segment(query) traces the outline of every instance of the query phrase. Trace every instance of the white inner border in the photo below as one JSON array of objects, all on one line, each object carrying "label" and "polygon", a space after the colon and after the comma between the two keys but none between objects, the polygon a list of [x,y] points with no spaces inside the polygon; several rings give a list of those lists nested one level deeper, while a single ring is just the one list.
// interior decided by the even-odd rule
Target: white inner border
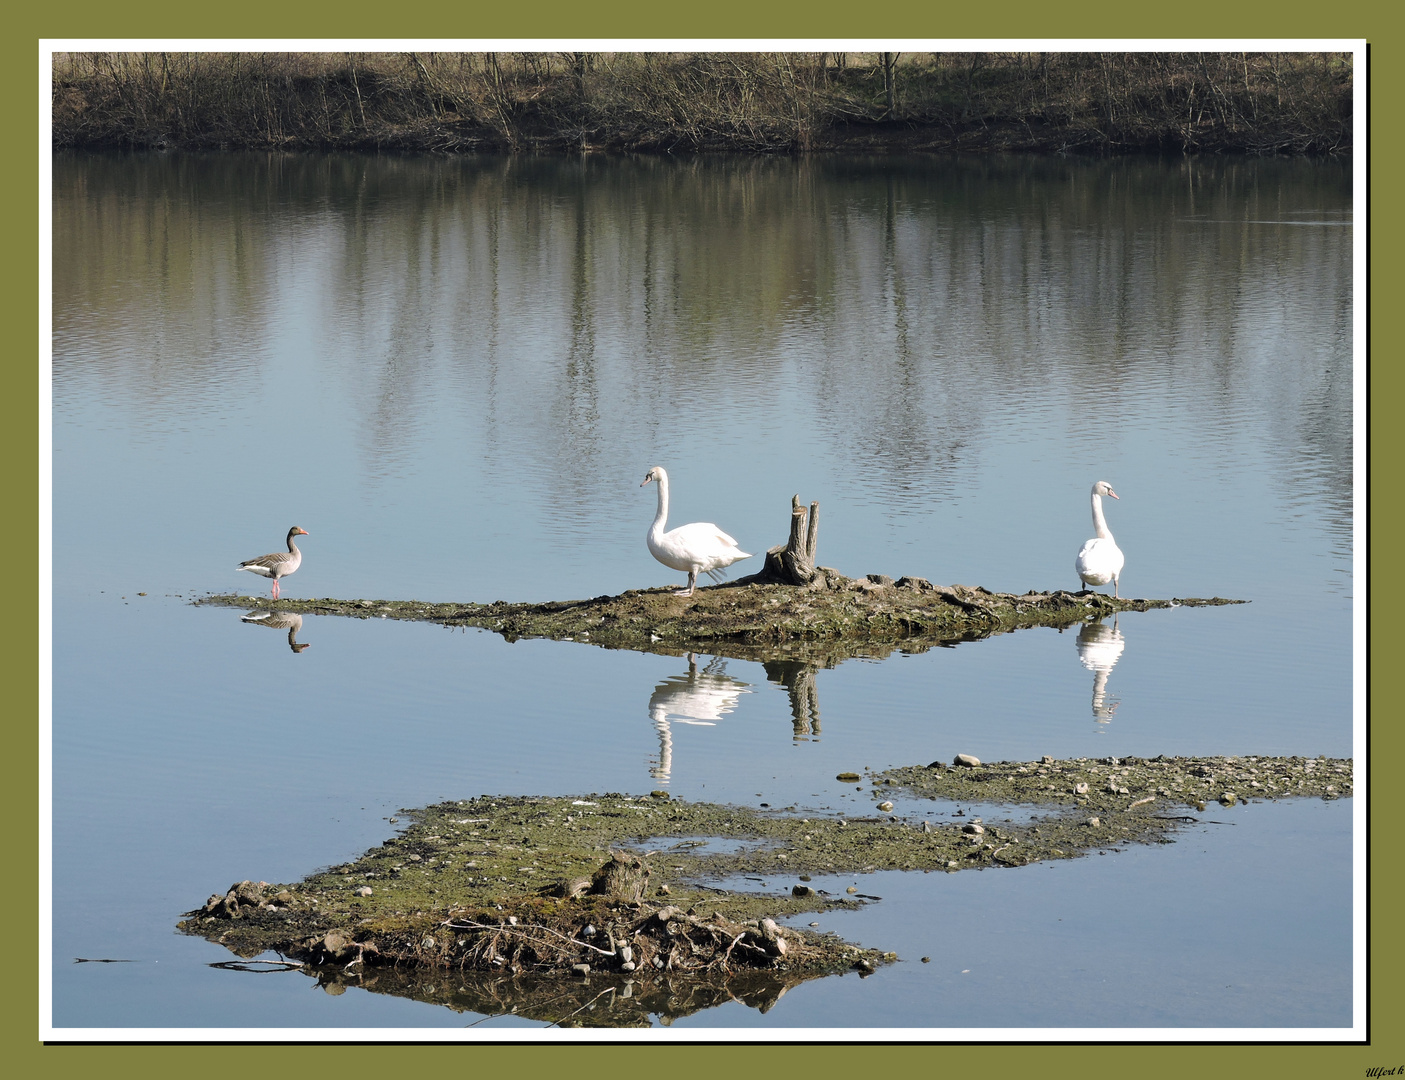
[{"label": "white inner border", "polygon": [[[682,1043],[686,1042],[909,1043],[1192,1043],[1358,1043],[1366,1040],[1366,844],[1368,787],[1366,770],[1366,425],[1367,57],[1365,40],[1351,39],[679,39],[228,39],[44,39],[39,42],[39,172],[40,378],[39,399],[40,867],[40,1040],[48,1042],[307,1042]],[[191,52],[571,51],[665,52],[686,51],[1027,51],[1066,52],[1205,51],[1344,52],[1353,56],[1353,751],[1353,1024],[1351,1028],[1140,1028],[700,1029],[518,1030],[387,1028],[358,1029],[284,1028],[54,1028],[52,1021],[52,306],[52,177],[51,78],[53,54],[65,52],[161,50]]]}]

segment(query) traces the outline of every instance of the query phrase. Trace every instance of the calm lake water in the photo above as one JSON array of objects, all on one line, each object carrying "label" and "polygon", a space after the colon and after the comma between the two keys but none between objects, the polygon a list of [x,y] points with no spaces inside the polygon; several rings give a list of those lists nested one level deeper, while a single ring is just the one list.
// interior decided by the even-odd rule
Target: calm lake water
[{"label": "calm lake water", "polygon": [[[1173,754],[1357,756],[1365,746],[1353,689],[1353,233],[1351,168],[1342,162],[1024,158],[555,159],[57,154],[52,161],[52,1025],[67,1035],[250,1029],[462,1029],[480,1016],[357,990],[331,997],[303,975],[213,968],[233,954],[173,930],[181,914],[242,878],[289,882],[382,842],[400,809],[483,794],[648,793],[841,813],[869,801],[835,774],[974,754],[986,760]],[[764,1014],[739,1003],[675,1021],[668,1031],[854,1029],[863,1037],[1016,1029],[1351,1033],[1364,975],[1353,949],[1353,852],[1361,842],[1365,800],[1214,807],[1174,843],[1010,871],[863,877],[868,910],[822,916],[825,928],[904,958],[873,976],[810,981]],[[1120,590],[1139,597],[1234,596],[1247,606],[1132,613],[1081,631],[1040,630],[817,671],[813,698],[798,705],[759,661],[630,653],[415,624],[308,617],[292,635],[189,600],[210,591],[266,594],[268,582],[234,570],[301,525],[304,559],[285,596],[481,601],[571,599],[684,581],[644,548],[656,496],[639,481],[657,463],[672,479],[671,523],[714,520],[754,553],[785,540],[791,495],[822,503],[818,561],[852,576],[875,572],[1013,591],[1077,587],[1073,556],[1091,532],[1088,488],[1106,478],[1122,496],[1106,512],[1127,561]],[[499,1016],[472,1028],[475,1037],[530,1035],[541,1025]]]}]

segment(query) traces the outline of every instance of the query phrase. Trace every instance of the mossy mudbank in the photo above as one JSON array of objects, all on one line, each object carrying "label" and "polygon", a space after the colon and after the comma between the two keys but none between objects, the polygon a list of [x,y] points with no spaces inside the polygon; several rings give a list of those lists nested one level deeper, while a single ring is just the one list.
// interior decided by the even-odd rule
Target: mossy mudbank
[{"label": "mossy mudbank", "polygon": [[773,655],[777,645],[801,642],[945,643],[975,640],[1029,626],[1066,627],[1119,612],[1245,603],[1224,598],[1121,599],[1097,592],[1033,591],[1017,595],[962,585],[940,586],[914,576],[895,579],[879,573],[851,579],[829,568],[821,568],[806,586],[762,584],[751,578],[699,590],[691,597],[675,596],[672,587],[641,590],[583,600],[538,603],[461,603],[327,598],[300,600],[221,594],[196,599],[195,604],[271,609],[290,613],[426,621],[452,626],[475,626],[498,632],[508,639],[539,638],[582,641],[605,647],[674,652],[691,647],[715,653],[723,642],[737,656],[735,646],[762,646]]},{"label": "mossy mudbank", "polygon": [[[272,950],[299,963],[329,988],[352,984],[480,1012],[508,1012],[563,1024],[628,1024],[684,1014],[736,997],[763,1010],[792,984],[843,970],[871,971],[898,956],[776,921],[809,912],[857,907],[875,897],[806,885],[817,876],[895,870],[952,872],[975,867],[1017,866],[1130,843],[1165,842],[1209,805],[1307,796],[1332,799],[1353,794],[1351,760],[1243,757],[1074,760],[916,766],[848,778],[870,789],[874,809],[857,817],[791,807],[769,810],[686,802],[665,796],[483,797],[406,812],[413,820],[403,833],[350,863],[334,866],[293,885],[240,882],[188,914],[180,929],[219,942],[246,959]],[[950,803],[1034,806],[1035,815],[998,825],[952,810]],[[746,875],[763,883],[756,893],[724,888],[722,883]]]}]

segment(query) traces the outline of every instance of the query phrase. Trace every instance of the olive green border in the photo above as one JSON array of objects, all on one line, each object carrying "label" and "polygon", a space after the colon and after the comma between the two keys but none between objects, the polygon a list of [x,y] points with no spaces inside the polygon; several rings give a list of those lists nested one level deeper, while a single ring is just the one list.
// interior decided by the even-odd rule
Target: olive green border
[{"label": "olive green border", "polygon": [[[4,302],[6,333],[3,442],[5,474],[4,584],[13,599],[0,653],[8,700],[4,820],[29,840],[34,876],[19,871],[4,884],[8,952],[18,969],[4,989],[3,1058],[19,1074],[175,1076],[252,1069],[348,1076],[439,1067],[592,1077],[626,1071],[691,1079],[718,1074],[856,1076],[909,1067],[918,1075],[1176,1077],[1194,1074],[1293,1077],[1364,1077],[1372,1067],[1405,1069],[1397,964],[1401,957],[1394,835],[1399,815],[1389,788],[1369,800],[1372,839],[1367,1045],[780,1045],[613,1045],[215,1046],[42,1045],[38,1038],[38,544],[38,192],[39,41],[45,38],[282,38],[505,37],[846,39],[1027,37],[1044,39],[1141,38],[1355,39],[1371,42],[1371,104],[1377,116],[1370,175],[1398,178],[1401,153],[1391,136],[1400,87],[1399,38],[1385,5],[1354,0],[1330,5],[1258,0],[1238,5],[1193,0],[1162,9],[1096,0],[1076,6],[1029,0],[993,5],[948,5],[926,0],[893,0],[876,8],[831,0],[716,0],[697,7],[636,0],[588,4],[546,0],[521,5],[435,0],[410,6],[347,0],[333,4],[258,0],[232,5],[146,0],[123,3],[68,0],[58,4],[22,4],[6,15],[4,97],[16,114],[19,148],[4,171]],[[1399,215],[1389,197],[1372,204],[1372,294],[1388,297],[1370,342],[1393,353],[1392,317],[1400,275],[1389,256],[1399,238]],[[1402,440],[1388,427],[1371,429],[1372,533],[1391,539],[1396,516],[1392,477]],[[1393,364],[1377,364],[1369,375],[1373,417],[1397,401],[1399,378]],[[1389,706],[1385,721],[1370,731],[1370,759],[1392,762],[1401,740]],[[1376,653],[1400,635],[1385,625],[1371,637]]]}]

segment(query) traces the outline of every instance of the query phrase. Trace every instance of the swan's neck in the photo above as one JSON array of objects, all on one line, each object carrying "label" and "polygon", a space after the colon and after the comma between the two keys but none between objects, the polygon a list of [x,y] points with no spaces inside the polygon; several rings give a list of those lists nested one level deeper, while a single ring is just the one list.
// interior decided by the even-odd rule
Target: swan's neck
[{"label": "swan's neck", "polygon": [[668,479],[664,477],[657,480],[658,494],[658,502],[656,515],[650,530],[650,535],[656,539],[662,535],[668,512]]},{"label": "swan's neck", "polygon": [[1101,496],[1093,493],[1091,501],[1092,516],[1096,537],[1111,539],[1113,535],[1108,528],[1103,512]]}]

